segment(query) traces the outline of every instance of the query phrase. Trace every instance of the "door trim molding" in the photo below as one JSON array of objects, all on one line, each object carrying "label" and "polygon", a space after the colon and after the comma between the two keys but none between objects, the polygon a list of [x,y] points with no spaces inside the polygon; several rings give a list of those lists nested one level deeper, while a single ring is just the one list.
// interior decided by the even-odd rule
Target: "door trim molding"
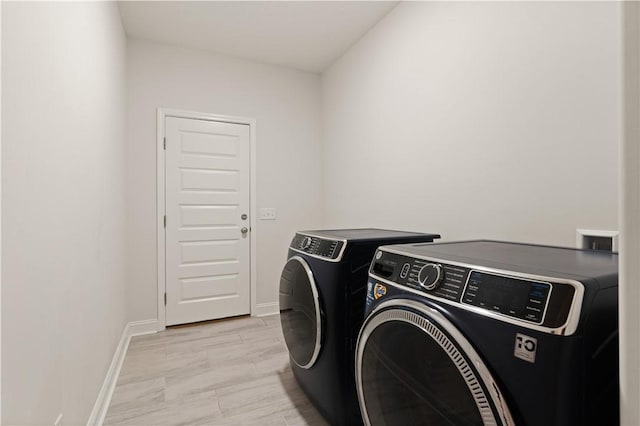
[{"label": "door trim molding", "polygon": [[257,214],[256,209],[256,120],[252,118],[214,114],[159,107],[157,111],[156,170],[156,182],[157,192],[156,197],[157,255],[157,328],[159,332],[166,328],[166,308],[164,302],[164,295],[166,287],[165,262],[165,230],[164,226],[165,204],[165,152],[164,148],[165,128],[165,118],[172,117],[213,121],[235,124],[250,125],[250,165],[249,169],[250,177],[250,280],[250,312],[253,317],[259,312],[256,303],[257,280],[256,251]]}]

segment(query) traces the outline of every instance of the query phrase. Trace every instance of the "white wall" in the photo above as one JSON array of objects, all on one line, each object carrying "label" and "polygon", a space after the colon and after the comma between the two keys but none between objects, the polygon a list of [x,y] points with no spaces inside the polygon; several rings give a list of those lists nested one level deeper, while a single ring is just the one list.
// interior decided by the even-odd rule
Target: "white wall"
[{"label": "white wall", "polygon": [[640,4],[636,2],[625,2],[623,8],[624,18],[624,137],[621,145],[620,160],[620,187],[621,191],[620,214],[621,235],[620,242],[620,313],[621,425],[640,425],[640,313],[638,309],[640,302],[640,220]]},{"label": "white wall", "polygon": [[2,321],[2,424],[52,424],[60,412],[65,424],[86,424],[125,323],[125,240],[124,154],[125,140],[124,107],[126,41],[115,3],[2,3],[2,10]]},{"label": "white wall", "polygon": [[[2,379],[2,362],[1,358],[2,350],[2,325],[1,327],[2,312],[1,308],[2,304],[2,261],[1,263],[2,255],[2,232],[1,234],[2,213],[1,180],[0,181],[0,424],[2,424],[2,385],[1,387]],[[1,122],[2,110],[1,106],[2,102],[0,101],[0,177],[2,172],[1,161],[1,153],[2,129]],[[2,19],[2,4],[0,1],[0,45],[1,47],[2,37],[1,25]],[[0,100],[2,94],[1,88],[2,84],[1,83],[2,77],[1,54],[0,56]]]},{"label": "white wall", "polygon": [[322,178],[320,131],[320,83],[318,75],[250,62],[198,51],[130,39],[128,43],[128,98],[127,198],[128,204],[127,230],[128,240],[128,313],[130,321],[157,318],[156,198],[156,108],[163,107],[226,115],[250,117],[257,119],[257,207],[276,207],[278,216],[276,221],[257,221],[257,304],[277,312],[278,288],[281,269],[286,259],[287,247],[294,232],[299,229],[318,227],[322,219]]},{"label": "white wall", "polygon": [[323,94],[326,225],[331,226],[369,225],[440,232],[446,239],[489,238],[574,246],[576,228],[617,229],[617,172],[621,106],[621,67],[620,4],[610,3],[504,3],[409,2],[400,4],[323,75]]}]

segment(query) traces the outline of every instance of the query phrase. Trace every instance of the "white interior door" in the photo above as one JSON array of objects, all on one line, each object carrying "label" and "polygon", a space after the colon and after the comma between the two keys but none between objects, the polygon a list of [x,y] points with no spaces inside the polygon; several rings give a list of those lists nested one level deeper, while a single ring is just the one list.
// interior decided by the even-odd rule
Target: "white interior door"
[{"label": "white interior door", "polygon": [[250,127],[246,125],[194,119],[167,117],[165,121],[166,150],[165,154],[166,272],[166,325],[173,325],[246,314],[250,312],[250,240],[249,236],[250,164]]}]

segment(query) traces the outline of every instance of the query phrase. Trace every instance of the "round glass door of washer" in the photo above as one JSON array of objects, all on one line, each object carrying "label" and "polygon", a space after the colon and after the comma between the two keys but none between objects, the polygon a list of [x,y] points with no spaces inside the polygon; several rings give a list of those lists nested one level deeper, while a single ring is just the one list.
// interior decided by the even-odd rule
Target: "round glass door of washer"
[{"label": "round glass door of washer", "polygon": [[[459,332],[451,333],[447,328],[455,330],[452,324],[437,311],[422,308],[416,309],[400,305],[396,307],[373,313],[364,325],[357,345],[356,378],[360,406],[366,425],[426,425],[430,426],[451,425],[512,425],[511,417],[506,407],[501,406],[504,400],[497,392],[497,387],[476,352]],[[406,304],[410,305],[416,302],[406,300]],[[448,323],[446,328],[442,326],[444,320]]]},{"label": "round glass door of washer", "polygon": [[317,287],[311,270],[307,262],[299,256],[293,256],[287,262],[282,271],[279,290],[280,318],[285,341],[291,358],[297,366],[306,369],[311,368],[315,363],[321,348],[321,340],[322,326],[320,304]]}]

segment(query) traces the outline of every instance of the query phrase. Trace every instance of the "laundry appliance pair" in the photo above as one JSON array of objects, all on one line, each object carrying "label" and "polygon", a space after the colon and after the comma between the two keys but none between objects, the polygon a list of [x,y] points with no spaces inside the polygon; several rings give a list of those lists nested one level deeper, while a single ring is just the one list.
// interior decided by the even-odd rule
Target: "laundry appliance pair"
[{"label": "laundry appliance pair", "polygon": [[390,245],[373,238],[359,251],[350,239],[380,230],[344,230],[299,233],[294,237],[282,275],[280,293],[282,327],[289,351],[292,369],[303,390],[332,425],[406,425],[600,425],[618,422],[617,254],[492,241],[440,243],[419,242]]}]

